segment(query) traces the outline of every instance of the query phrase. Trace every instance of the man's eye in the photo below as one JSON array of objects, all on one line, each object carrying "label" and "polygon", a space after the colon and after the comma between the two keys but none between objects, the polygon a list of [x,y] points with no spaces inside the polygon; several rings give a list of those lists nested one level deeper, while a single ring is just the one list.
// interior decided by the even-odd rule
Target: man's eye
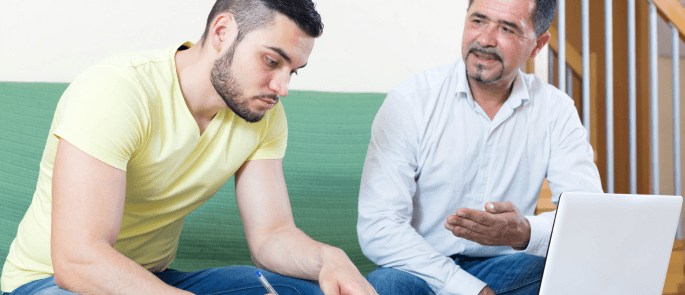
[{"label": "man's eye", "polygon": [[271,67],[274,67],[278,65],[278,62],[275,61],[270,58],[271,57],[266,56],[266,60],[267,64]]},{"label": "man's eye", "polygon": [[298,71],[296,70],[292,70],[290,73],[290,75],[294,75],[293,74],[297,75],[298,73]]}]

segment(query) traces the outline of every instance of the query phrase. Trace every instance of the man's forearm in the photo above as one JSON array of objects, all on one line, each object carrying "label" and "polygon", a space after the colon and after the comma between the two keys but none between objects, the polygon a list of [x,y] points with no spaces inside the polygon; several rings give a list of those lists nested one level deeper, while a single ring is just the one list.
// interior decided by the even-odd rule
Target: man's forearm
[{"label": "man's forearm", "polygon": [[318,280],[321,269],[325,259],[331,256],[340,256],[334,249],[340,250],[331,246],[316,241],[312,239],[303,232],[294,226],[291,226],[286,228],[282,228],[269,235],[267,239],[261,242],[258,247],[251,248],[252,260],[258,267],[273,271],[286,276],[310,280]]},{"label": "man's forearm", "polygon": [[259,267],[290,277],[319,281],[319,285],[326,294],[340,294],[357,295],[376,294],[372,287],[364,278],[342,250],[313,240],[296,227],[293,217],[282,169],[282,159],[276,160],[261,160],[247,161],[236,173],[236,196],[253,262]]},{"label": "man's forearm", "polygon": [[81,250],[77,255],[75,250],[70,255],[53,255],[55,275],[55,281],[60,288],[79,294],[191,294],[191,293],[172,287],[164,283],[153,274],[138,264],[117,251],[104,242],[100,244],[91,246],[88,250]]}]

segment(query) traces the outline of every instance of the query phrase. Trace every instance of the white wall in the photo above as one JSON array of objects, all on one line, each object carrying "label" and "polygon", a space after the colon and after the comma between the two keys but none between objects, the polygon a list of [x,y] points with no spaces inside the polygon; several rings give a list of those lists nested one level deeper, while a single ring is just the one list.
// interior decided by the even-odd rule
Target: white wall
[{"label": "white wall", "polygon": [[[164,48],[185,40],[196,42],[202,34],[207,15],[213,4],[214,0],[178,0],[156,1],[134,0],[29,0],[1,0],[0,5],[0,81],[28,81],[69,82],[81,71],[110,55],[126,51]],[[325,24],[324,34],[317,41],[308,65],[291,83],[291,89],[356,92],[386,92],[402,81],[423,70],[455,61],[460,55],[460,46],[467,0],[438,0],[428,1],[402,0],[314,0]]]}]

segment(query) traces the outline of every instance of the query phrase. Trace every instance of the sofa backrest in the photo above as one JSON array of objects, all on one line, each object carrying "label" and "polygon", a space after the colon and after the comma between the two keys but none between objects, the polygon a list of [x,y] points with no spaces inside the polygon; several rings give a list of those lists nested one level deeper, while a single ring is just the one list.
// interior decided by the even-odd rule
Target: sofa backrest
[{"label": "sofa backrest", "polygon": [[[362,169],[370,138],[371,123],[385,96],[377,93],[344,93],[291,91],[288,97],[282,99],[289,125],[288,147],[284,161],[284,172],[296,225],[314,239],[343,249],[364,275],[377,267],[361,253],[356,233],[357,203]],[[68,84],[60,83],[26,83],[0,82],[0,266],[4,265],[5,259],[19,223],[30,203],[36,186],[39,164],[57,102]],[[231,265],[253,265],[250,256],[235,199],[234,182],[232,177],[209,201],[187,217],[180,240],[176,258],[170,267],[186,271]]]}]

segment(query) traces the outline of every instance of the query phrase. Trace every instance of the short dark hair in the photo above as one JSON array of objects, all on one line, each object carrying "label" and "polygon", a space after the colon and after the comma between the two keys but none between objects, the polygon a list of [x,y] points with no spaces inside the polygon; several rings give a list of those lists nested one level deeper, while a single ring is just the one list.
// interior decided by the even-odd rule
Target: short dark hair
[{"label": "short dark hair", "polygon": [[297,24],[298,27],[308,35],[315,38],[321,36],[323,29],[323,25],[320,15],[315,9],[315,4],[310,0],[217,0],[214,5],[208,17],[206,27],[201,39],[201,43],[203,47],[206,40],[209,35],[209,31],[213,21],[219,14],[226,12],[232,13],[238,26],[238,35],[235,41],[238,43],[249,33],[272,22],[276,13],[281,13]]},{"label": "short dark hair", "polygon": [[[531,17],[531,19],[535,27],[536,36],[539,36],[548,30],[551,24],[554,17],[557,4],[557,0],[535,0],[536,8]],[[475,0],[469,0],[469,8],[474,1]]]}]

